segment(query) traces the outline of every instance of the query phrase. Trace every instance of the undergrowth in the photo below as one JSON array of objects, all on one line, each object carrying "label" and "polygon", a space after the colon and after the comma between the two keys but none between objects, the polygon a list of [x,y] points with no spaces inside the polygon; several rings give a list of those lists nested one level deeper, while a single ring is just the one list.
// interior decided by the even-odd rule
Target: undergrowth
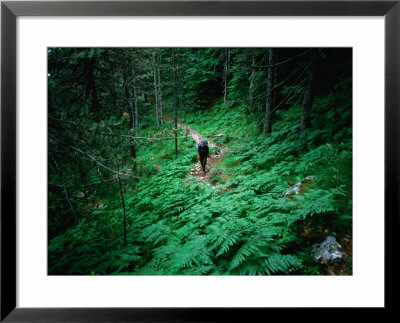
[{"label": "undergrowth", "polygon": [[[113,183],[102,199],[105,203],[102,208],[82,210],[78,223],[52,239],[49,244],[49,274],[100,275],[110,274],[149,275],[272,275],[276,274],[317,275],[322,273],[311,260],[310,247],[318,239],[304,232],[319,226],[330,232],[335,232],[339,238],[352,233],[352,151],[351,128],[340,128],[340,122],[332,125],[325,121],[325,128],[315,127],[300,137],[298,126],[300,107],[294,107],[287,111],[277,111],[271,135],[258,135],[257,125],[246,117],[244,106],[231,110],[218,103],[212,110],[181,116],[181,122],[187,124],[207,137],[222,132],[223,136],[212,139],[221,147],[226,148],[226,154],[214,172],[209,185],[189,176],[189,172],[196,160],[195,143],[190,137],[179,139],[179,155],[175,156],[173,141],[143,142],[138,149],[138,159],[133,166],[141,180],[123,180],[127,218],[127,246],[123,244],[122,210],[117,183]],[[289,188],[308,177],[313,178],[302,186],[300,193],[284,197]],[[315,113],[323,116],[327,102],[317,99],[314,104]],[[150,132],[157,131],[149,125],[142,130]],[[166,131],[171,131],[171,125],[165,124]]]}]

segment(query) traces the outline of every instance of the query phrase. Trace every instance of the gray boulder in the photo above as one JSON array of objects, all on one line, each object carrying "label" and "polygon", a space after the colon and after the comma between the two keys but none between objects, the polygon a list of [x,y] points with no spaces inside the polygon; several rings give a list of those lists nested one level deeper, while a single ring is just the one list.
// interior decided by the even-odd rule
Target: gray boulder
[{"label": "gray boulder", "polygon": [[289,197],[294,194],[298,195],[300,193],[301,187],[304,184],[312,181],[316,178],[313,176],[308,176],[294,186],[290,187],[289,188],[287,192],[282,195],[282,197]]},{"label": "gray boulder", "polygon": [[341,245],[336,241],[335,237],[328,236],[325,241],[319,244],[314,244],[312,247],[312,252],[314,257],[316,261],[322,264],[330,265],[334,265],[339,264],[346,260],[346,255],[341,249]]}]

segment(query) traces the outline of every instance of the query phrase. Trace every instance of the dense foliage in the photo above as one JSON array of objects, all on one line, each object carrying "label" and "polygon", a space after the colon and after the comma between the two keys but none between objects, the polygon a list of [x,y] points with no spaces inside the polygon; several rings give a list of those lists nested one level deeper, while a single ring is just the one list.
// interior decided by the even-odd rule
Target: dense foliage
[{"label": "dense foliage", "polygon": [[[352,66],[350,49],[282,49],[252,48],[106,49],[53,48],[48,51],[49,127],[48,131],[49,161],[48,272],[52,275],[256,275],[287,274],[298,275],[325,274],[324,268],[312,256],[312,245],[323,241],[327,235],[334,235],[339,242],[352,240]],[[210,152],[222,156],[219,164],[210,170],[210,182],[203,182],[189,173],[196,162],[196,143],[187,132],[173,125],[174,108],[179,122],[189,126],[217,144]],[[344,267],[346,274],[351,274],[351,252]],[[299,191],[294,192],[293,187],[300,182]]]}]

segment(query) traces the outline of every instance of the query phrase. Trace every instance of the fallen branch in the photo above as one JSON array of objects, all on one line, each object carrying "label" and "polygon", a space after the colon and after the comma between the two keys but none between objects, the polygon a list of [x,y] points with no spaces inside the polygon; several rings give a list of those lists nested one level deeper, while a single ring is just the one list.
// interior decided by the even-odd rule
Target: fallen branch
[{"label": "fallen branch", "polygon": [[137,176],[133,176],[128,174],[121,173],[117,171],[112,169],[98,161],[97,159],[90,154],[79,149],[71,146],[71,148],[85,155],[94,161],[98,165],[116,174],[130,177],[138,179],[140,179],[141,178]]},{"label": "fallen branch", "polygon": [[[120,136],[132,139],[136,139],[151,140],[164,140],[175,139],[175,137],[137,137],[129,135],[122,135]],[[177,138],[184,138],[188,136],[186,136],[180,136]]]},{"label": "fallen branch", "polygon": [[[52,183],[49,182],[48,185],[60,190],[69,189],[74,189],[83,188],[91,186],[99,185],[115,181],[115,179],[108,179],[110,180],[106,180],[97,182],[89,183],[84,185],[70,186],[65,186],[59,185]],[[123,180],[124,180],[124,178],[120,178]]]}]

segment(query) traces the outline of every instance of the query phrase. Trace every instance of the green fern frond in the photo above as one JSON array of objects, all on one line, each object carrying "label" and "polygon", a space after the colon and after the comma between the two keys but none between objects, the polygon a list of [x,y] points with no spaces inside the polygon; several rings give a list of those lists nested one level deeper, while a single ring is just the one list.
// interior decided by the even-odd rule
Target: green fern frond
[{"label": "green fern frond", "polygon": [[281,272],[287,274],[292,266],[298,266],[302,263],[301,262],[296,256],[292,255],[291,255],[272,254],[262,261],[263,267],[266,273],[269,275],[273,273],[277,273]]}]

